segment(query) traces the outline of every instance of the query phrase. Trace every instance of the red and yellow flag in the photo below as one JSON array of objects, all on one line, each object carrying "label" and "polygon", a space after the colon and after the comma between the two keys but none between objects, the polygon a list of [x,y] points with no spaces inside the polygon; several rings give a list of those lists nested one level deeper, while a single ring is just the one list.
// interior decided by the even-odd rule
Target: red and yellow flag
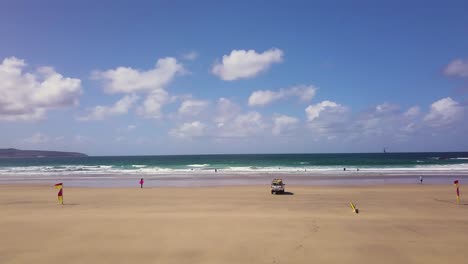
[{"label": "red and yellow flag", "polygon": [[59,189],[58,196],[58,200],[59,204],[62,204],[63,206],[63,183],[58,183],[53,186],[57,189]]},{"label": "red and yellow flag", "polygon": [[459,182],[460,181],[456,180],[454,182],[455,187],[456,186],[457,202],[458,203],[460,203],[460,199],[459,186]]}]

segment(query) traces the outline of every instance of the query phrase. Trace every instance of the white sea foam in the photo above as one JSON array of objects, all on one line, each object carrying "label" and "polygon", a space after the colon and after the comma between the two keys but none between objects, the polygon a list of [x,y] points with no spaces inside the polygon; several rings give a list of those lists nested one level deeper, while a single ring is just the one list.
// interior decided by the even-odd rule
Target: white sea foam
[{"label": "white sea foam", "polygon": [[191,164],[186,166],[190,167],[194,167],[199,168],[203,167],[207,167],[211,164]]},{"label": "white sea foam", "polygon": [[[61,177],[65,176],[82,177],[94,177],[97,175],[115,175],[119,176],[130,175],[193,175],[216,173],[211,169],[207,170],[208,164],[192,164],[188,166],[183,166],[176,168],[169,168],[153,166],[139,165],[134,165],[130,167],[125,167],[102,165],[87,166],[83,165],[43,166],[7,167],[0,167],[0,178],[5,175],[19,175],[23,176],[38,175],[42,175],[45,177]],[[327,175],[329,174],[352,175],[353,172],[357,172],[358,167],[346,167],[347,171],[343,171],[343,166],[321,166],[279,167],[275,166],[267,167],[239,166],[231,166],[223,168],[217,168],[217,175],[228,174],[246,174],[269,173],[281,173],[304,174],[310,175],[321,174]],[[468,163],[463,164],[431,165],[418,165],[411,167],[359,167],[359,173],[391,173],[446,172],[468,172]]]}]

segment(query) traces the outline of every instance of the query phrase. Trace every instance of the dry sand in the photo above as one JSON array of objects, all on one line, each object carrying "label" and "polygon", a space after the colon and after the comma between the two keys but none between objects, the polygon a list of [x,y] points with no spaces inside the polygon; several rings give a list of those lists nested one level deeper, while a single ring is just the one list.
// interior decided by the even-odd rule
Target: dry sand
[{"label": "dry sand", "polygon": [[[286,186],[293,195],[270,195],[268,187],[144,188],[64,188],[65,206],[56,205],[56,190],[49,186],[15,186],[1,185],[0,193],[0,263],[192,263],[468,263],[468,204],[454,205],[454,187],[438,185],[362,186],[342,187]],[[360,210],[358,215],[354,214],[348,205],[350,201],[355,202]]]}]

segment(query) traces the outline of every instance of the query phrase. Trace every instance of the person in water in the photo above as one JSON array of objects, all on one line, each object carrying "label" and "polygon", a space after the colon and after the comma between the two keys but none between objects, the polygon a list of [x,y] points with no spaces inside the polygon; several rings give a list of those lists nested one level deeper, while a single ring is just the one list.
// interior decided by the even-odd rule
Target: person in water
[{"label": "person in water", "polygon": [[420,184],[424,183],[423,182],[423,176],[420,176],[419,181],[420,179]]},{"label": "person in water", "polygon": [[145,179],[141,178],[139,183],[141,187],[142,188],[143,188],[144,180]]}]

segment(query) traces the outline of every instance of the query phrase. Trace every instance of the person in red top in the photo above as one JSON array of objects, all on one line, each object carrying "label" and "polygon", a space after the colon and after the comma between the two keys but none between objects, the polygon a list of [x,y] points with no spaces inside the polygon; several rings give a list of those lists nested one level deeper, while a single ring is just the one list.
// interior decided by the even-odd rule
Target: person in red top
[{"label": "person in red top", "polygon": [[142,177],[139,183],[141,187],[142,188],[143,188],[144,180]]}]

